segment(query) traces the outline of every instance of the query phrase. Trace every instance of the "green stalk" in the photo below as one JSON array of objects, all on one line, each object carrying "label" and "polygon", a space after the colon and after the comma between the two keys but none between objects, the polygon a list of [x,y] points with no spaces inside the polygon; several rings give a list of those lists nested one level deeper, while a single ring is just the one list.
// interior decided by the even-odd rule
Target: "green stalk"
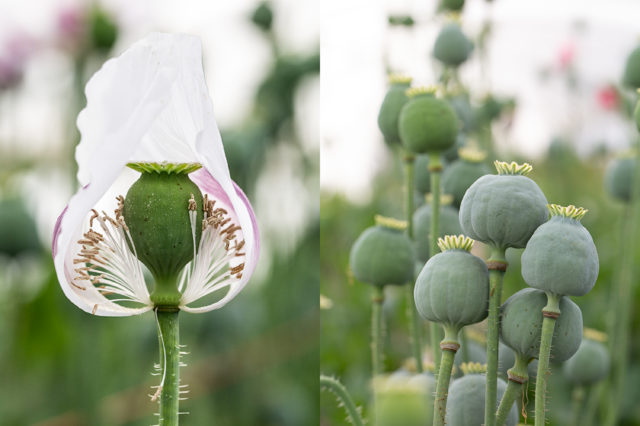
[{"label": "green stalk", "polygon": [[580,415],[583,405],[585,395],[585,391],[584,387],[580,386],[576,386],[572,392],[572,419],[571,426],[580,426]]},{"label": "green stalk", "polygon": [[529,360],[516,352],[516,358],[514,366],[508,370],[508,382],[506,390],[500,402],[496,416],[496,425],[500,426],[504,425],[513,404],[522,394],[522,387],[528,380],[528,366]]},{"label": "green stalk", "polygon": [[436,394],[434,402],[434,413],[433,426],[445,426],[446,407],[450,380],[455,354],[459,346],[457,339],[460,328],[449,325],[443,325],[445,331],[444,334],[445,336],[440,345],[442,352],[440,366],[437,377]]},{"label": "green stalk", "polygon": [[[429,154],[429,164],[431,195],[431,206],[430,247],[430,257],[439,252],[439,248],[437,244],[439,233],[440,199],[440,176],[442,169],[441,157],[439,153]],[[430,323],[430,341],[433,352],[433,356],[435,367],[435,371],[439,371],[439,367],[440,351],[437,343],[440,338],[439,328],[436,323]]]},{"label": "green stalk", "polygon": [[374,378],[383,373],[383,326],[382,305],[384,301],[384,287],[374,286],[374,294],[372,298],[372,368],[372,374]]},{"label": "green stalk", "polygon": [[505,249],[493,247],[490,258],[488,260],[487,265],[489,269],[490,289],[488,319],[487,344],[487,377],[485,401],[485,419],[484,424],[487,426],[495,426],[496,420],[497,386],[498,370],[499,328],[499,311],[501,303],[503,279],[507,264],[505,256]]},{"label": "green stalk", "polygon": [[179,413],[179,362],[180,355],[179,340],[178,309],[168,309],[156,308],[156,313],[159,331],[160,351],[160,366],[162,374],[162,381],[159,388],[160,415],[159,426],[176,426],[180,423],[178,419]]},{"label": "green stalk", "polygon": [[335,378],[329,377],[324,375],[320,375],[320,387],[332,392],[336,397],[340,403],[345,409],[349,418],[354,426],[363,426],[364,424],[359,412],[346,388]]},{"label": "green stalk", "polygon": [[587,388],[587,393],[588,393],[586,406],[585,407],[582,426],[591,426],[593,420],[597,420],[596,418],[596,414],[598,403],[600,400],[600,394],[604,383],[597,385],[592,385]]},{"label": "green stalk", "polygon": [[[414,297],[414,291],[415,281],[413,281],[406,286],[407,306],[407,313],[409,321],[409,333],[411,337],[412,352],[416,365],[416,369],[419,374],[423,372],[422,358],[421,323],[415,306]],[[415,155],[405,150],[403,156],[405,175],[405,210],[407,225],[407,234],[410,240],[413,240],[413,222],[414,202],[413,198],[414,192],[414,171]]]},{"label": "green stalk", "polygon": [[535,426],[545,426],[545,420],[546,389],[551,346],[556,320],[560,314],[559,302],[562,296],[547,291],[547,304],[542,311],[544,317],[542,325],[540,349],[538,360],[538,367],[536,379],[535,400]]}]

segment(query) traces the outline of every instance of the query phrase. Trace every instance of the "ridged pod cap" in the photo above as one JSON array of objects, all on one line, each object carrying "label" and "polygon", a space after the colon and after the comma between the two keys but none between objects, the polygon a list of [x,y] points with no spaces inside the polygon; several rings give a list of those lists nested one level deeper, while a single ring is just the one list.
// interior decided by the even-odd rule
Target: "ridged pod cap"
[{"label": "ridged pod cap", "polygon": [[[537,358],[539,354],[543,317],[542,310],[547,305],[547,297],[545,292],[529,287],[519,291],[507,299],[501,308],[501,324],[500,335],[502,342],[521,355],[526,358]],[[577,351],[582,339],[583,324],[582,315],[579,307],[567,297],[562,297],[559,305],[561,313],[556,322],[552,341],[551,354],[551,360],[557,362],[565,361]]]},{"label": "ridged pod cap", "polygon": [[[430,258],[430,232],[432,208],[431,204],[424,204],[415,211],[413,216],[414,238],[414,247],[416,258],[424,263]],[[439,237],[443,237],[446,235],[457,235],[462,233],[458,217],[458,211],[450,205],[441,205],[440,213],[439,232]]]},{"label": "ridged pod cap", "polygon": [[378,116],[378,126],[384,137],[385,142],[390,145],[399,144],[400,140],[398,129],[398,119],[402,108],[410,98],[405,94],[411,83],[411,77],[396,75],[389,76],[390,86],[382,102]]},{"label": "ridged pod cap", "polygon": [[443,27],[437,37],[434,45],[433,56],[446,65],[456,67],[466,61],[473,49],[473,44],[465,35],[458,24],[454,23],[450,23]]},{"label": "ridged pod cap", "polygon": [[453,205],[459,208],[465,193],[470,186],[479,178],[492,172],[487,165],[483,162],[486,156],[484,152],[467,148],[459,149],[459,159],[450,164],[443,170],[441,183],[443,192],[453,196]]},{"label": "ridged pod cap", "polygon": [[524,175],[532,168],[527,164],[506,163],[495,161],[499,174],[482,176],[471,185],[465,193],[461,203],[459,216],[461,226],[465,235],[492,246],[504,249],[511,247],[516,248],[523,248],[535,230],[546,221],[548,216],[546,198],[536,183]]},{"label": "ridged pod cap", "polygon": [[634,49],[630,54],[627,59],[625,66],[623,77],[623,83],[630,87],[636,88],[640,88],[640,46]]},{"label": "ridged pod cap", "polygon": [[610,355],[606,346],[602,343],[585,337],[577,351],[563,366],[563,372],[566,378],[575,385],[591,385],[603,379],[609,374],[610,368]]},{"label": "ridged pod cap", "polygon": [[591,235],[582,225],[579,220],[586,214],[586,210],[573,206],[563,207],[551,204],[549,208],[552,215],[551,219],[536,230],[529,241],[521,257],[521,269],[524,280],[531,287],[561,295],[580,296],[584,295],[592,289],[596,281],[599,270],[599,263],[597,251]]},{"label": "ridged pod cap", "polygon": [[378,225],[366,229],[358,238],[351,249],[350,258],[350,267],[356,279],[363,282],[377,286],[392,285],[403,285],[413,279],[414,257],[412,243],[402,230],[401,222],[381,218],[377,218]]},{"label": "ridged pod cap", "polygon": [[[447,401],[446,426],[479,426],[484,418],[485,400],[486,378],[485,374],[468,374],[461,378],[454,380],[450,387]],[[515,403],[509,412],[505,425],[514,426],[518,423],[518,412]],[[506,389],[506,383],[501,379],[497,379],[497,397],[496,409]]]},{"label": "ridged pod cap", "polygon": [[399,120],[399,134],[403,145],[410,151],[416,153],[441,153],[455,144],[459,126],[458,120],[453,110],[446,101],[437,98],[427,90],[420,92],[421,89],[410,89],[409,94],[411,98],[401,110]]},{"label": "ridged pod cap", "polygon": [[374,406],[375,426],[394,426],[398,425],[411,426],[432,426],[433,414],[433,397],[436,387],[434,377],[428,374],[421,374],[413,375],[407,374],[397,375],[379,376],[374,379],[375,404]]},{"label": "ridged pod cap", "polygon": [[473,255],[469,251],[473,242],[470,238],[461,235],[456,237],[450,235],[438,240],[442,252],[433,256],[426,264],[417,278],[414,290],[414,297],[417,309],[421,316],[430,321],[459,327],[479,322],[487,317],[489,289],[489,279],[487,266],[483,260]]},{"label": "ridged pod cap", "polygon": [[629,202],[631,198],[631,190],[634,177],[634,171],[636,167],[637,159],[635,154],[629,154],[612,160],[607,167],[604,178],[604,186],[608,193],[618,200],[625,202]]}]

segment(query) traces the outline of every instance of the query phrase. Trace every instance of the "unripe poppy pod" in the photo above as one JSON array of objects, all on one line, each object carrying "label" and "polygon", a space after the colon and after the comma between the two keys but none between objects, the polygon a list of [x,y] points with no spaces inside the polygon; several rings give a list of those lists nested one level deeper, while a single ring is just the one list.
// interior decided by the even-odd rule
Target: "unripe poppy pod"
[{"label": "unripe poppy pod", "polygon": [[623,77],[623,83],[630,87],[636,88],[640,88],[640,46],[634,49],[630,54],[627,59],[625,66]]},{"label": "unripe poppy pod", "polygon": [[486,156],[486,152],[468,148],[459,149],[459,160],[453,162],[444,169],[442,176],[442,189],[444,193],[453,195],[453,205],[459,208],[465,193],[470,186],[479,178],[490,173],[490,170],[484,162]]},{"label": "unripe poppy pod", "polygon": [[593,340],[587,337],[585,329],[585,336],[577,351],[563,366],[563,372],[566,378],[574,384],[581,386],[594,384],[603,379],[609,374],[610,366],[610,355],[605,345],[599,341]]},{"label": "unripe poppy pod", "polygon": [[[501,308],[501,325],[500,334],[502,342],[525,358],[537,358],[539,354],[541,338],[541,332],[543,319],[542,310],[547,303],[546,294],[540,290],[528,288],[519,291],[507,299]],[[561,297],[560,306],[561,315],[557,318],[552,339],[553,343],[551,350],[551,360],[558,362],[565,361],[577,351],[582,339],[582,333],[583,323],[581,309],[567,297]]]},{"label": "unripe poppy pod", "polygon": [[473,49],[473,44],[464,34],[458,24],[454,23],[450,23],[443,27],[437,37],[434,45],[433,56],[446,65],[456,67],[466,61]]},{"label": "unripe poppy pod", "polygon": [[[447,426],[478,426],[483,422],[485,406],[486,374],[466,374],[464,377],[454,380],[449,390],[447,405],[446,422]],[[515,426],[518,421],[518,414],[516,404],[510,410],[505,424],[509,426]],[[501,379],[497,379],[497,402],[501,399],[506,390],[506,383]]]},{"label": "unripe poppy pod", "polygon": [[432,424],[433,412],[433,396],[436,386],[433,376],[426,374],[416,374],[418,375],[380,376],[374,378],[373,384],[375,395],[375,403],[373,408],[376,426],[394,426],[398,425],[411,426],[423,426]]},{"label": "unripe poppy pod", "polygon": [[469,252],[473,242],[470,238],[460,235],[440,238],[438,244],[442,252],[433,256],[426,264],[417,278],[414,291],[414,297],[417,309],[421,316],[430,321],[458,327],[479,322],[486,318],[488,313],[489,281],[488,269],[484,261]]},{"label": "unripe poppy pod", "polygon": [[451,11],[456,12],[462,10],[462,9],[464,5],[464,0],[441,0],[438,9],[440,11]]},{"label": "unripe poppy pod", "polygon": [[398,131],[398,120],[402,107],[406,104],[409,99],[405,92],[410,86],[412,78],[399,75],[391,75],[389,78],[390,86],[382,102],[378,116],[378,126],[382,133],[387,144],[391,145],[400,143],[400,137]]},{"label": "unripe poppy pod", "polygon": [[454,111],[447,102],[434,96],[433,89],[418,88],[409,89],[407,93],[410,99],[401,110],[399,118],[399,134],[403,145],[410,151],[416,153],[442,153],[455,144],[459,127],[459,123]]},{"label": "unripe poppy pod", "polygon": [[[413,216],[414,236],[414,246],[416,257],[419,261],[426,262],[430,257],[430,229],[431,223],[432,207],[429,203],[421,206],[415,211]],[[447,235],[458,235],[463,233],[459,223],[458,211],[450,205],[445,202],[446,198],[442,195],[441,200],[441,204],[439,228],[440,237]],[[451,196],[447,201],[451,203]]]},{"label": "unripe poppy pod", "polygon": [[536,230],[527,244],[521,258],[522,276],[529,286],[545,291],[561,295],[582,296],[589,292],[595,284],[599,270],[599,261],[595,245],[589,232],[581,225],[580,220],[587,211],[573,206],[563,207],[553,204],[548,206],[552,215],[551,219]]},{"label": "unripe poppy pod", "polygon": [[354,277],[360,281],[377,286],[392,285],[404,285],[413,279],[414,257],[412,245],[410,240],[403,231],[407,223],[377,216],[376,220],[378,224],[365,230],[358,238],[351,249],[350,258],[350,264]]},{"label": "unripe poppy pod", "polygon": [[611,161],[607,167],[604,178],[604,186],[608,193],[620,201],[627,202],[631,200],[632,185],[634,178],[634,172],[636,167],[637,157],[633,152],[626,155],[622,156]]},{"label": "unripe poppy pod", "polygon": [[508,163],[496,161],[495,165],[499,174],[482,176],[471,185],[465,193],[460,206],[460,223],[464,233],[474,239],[501,249],[512,248],[523,248],[533,233],[548,217],[546,198],[536,183],[525,175],[531,170],[531,166],[527,164]]}]

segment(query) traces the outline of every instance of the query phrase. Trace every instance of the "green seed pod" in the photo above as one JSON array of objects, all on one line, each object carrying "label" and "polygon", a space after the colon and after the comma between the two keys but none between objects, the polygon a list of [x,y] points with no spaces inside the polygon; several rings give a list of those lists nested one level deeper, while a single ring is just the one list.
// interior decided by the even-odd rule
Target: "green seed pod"
[{"label": "green seed pod", "polygon": [[[177,278],[183,268],[194,256],[194,231],[196,239],[196,248],[199,243],[202,230],[201,224],[203,219],[203,198],[198,186],[189,179],[188,174],[200,168],[200,164],[159,164],[135,163],[128,166],[142,174],[130,188],[121,207],[121,213],[130,232],[138,259],[148,268],[156,281],[156,290],[165,285],[177,289]],[[196,214],[195,229],[191,227],[190,212],[193,205]],[[172,300],[160,301],[155,299],[152,293],[152,300],[159,304],[172,304]],[[170,298],[176,296],[179,302],[180,293],[173,293]]]},{"label": "green seed pod", "polygon": [[529,286],[546,291],[561,295],[582,296],[589,292],[595,284],[599,270],[599,264],[597,251],[591,235],[581,224],[580,220],[587,211],[573,206],[563,207],[553,204],[548,206],[552,215],[551,219],[536,230],[527,244],[521,258],[522,276]]},{"label": "green seed pod", "polygon": [[404,146],[410,151],[416,153],[441,153],[455,144],[458,132],[459,122],[453,110],[446,101],[436,98],[430,89],[419,88],[407,90],[410,99],[401,110],[399,118],[399,136]]},{"label": "green seed pod", "polygon": [[[530,288],[526,288],[519,291],[507,299],[501,308],[501,324],[500,335],[502,342],[525,358],[537,358],[539,354],[543,318],[542,309],[547,305],[547,298],[544,291]],[[550,356],[552,361],[559,362],[565,361],[577,351],[582,339],[582,328],[583,324],[582,315],[579,307],[567,297],[562,297],[560,304],[561,313],[556,322],[552,341],[553,343]]]},{"label": "green seed pod", "polygon": [[98,6],[94,6],[91,11],[89,18],[89,30],[92,44],[96,49],[107,52],[114,46],[118,36],[118,28],[112,16]]},{"label": "green seed pod", "polygon": [[466,145],[466,137],[463,133],[459,133],[456,138],[456,142],[448,149],[441,154],[441,159],[442,157],[443,162],[447,162],[450,163],[458,159],[458,151]]},{"label": "green seed pod", "polygon": [[603,379],[609,374],[610,364],[610,355],[605,345],[598,341],[592,340],[585,337],[577,351],[563,366],[563,372],[566,378],[575,385],[582,386],[591,385]]},{"label": "green seed pod", "polygon": [[629,154],[619,157],[610,162],[605,172],[604,181],[604,185],[607,192],[617,199],[624,202],[629,202],[631,199],[631,194],[632,184],[634,177],[634,172],[637,161],[635,154],[629,153]]},{"label": "green seed pod", "polygon": [[531,166],[527,164],[519,165],[514,162],[508,163],[496,161],[495,165],[498,171],[499,175],[485,175],[474,182],[465,193],[460,206],[460,223],[464,234],[484,243],[503,249],[511,247],[516,248],[523,248],[537,227],[545,222],[548,216],[546,198],[536,183],[524,175],[531,170]]},{"label": "green seed pod", "polygon": [[461,132],[468,133],[473,131],[475,127],[475,122],[476,118],[474,109],[471,104],[469,94],[465,92],[462,92],[450,95],[446,98],[449,103],[460,120],[462,124]]},{"label": "green seed pod", "polygon": [[266,1],[261,1],[258,5],[254,10],[251,16],[251,21],[259,28],[263,31],[267,32],[271,30],[272,26],[273,18],[273,11],[270,3]]},{"label": "green seed pod", "polygon": [[433,376],[425,374],[417,375],[403,375],[379,376],[374,379],[373,385],[375,394],[374,416],[376,426],[394,426],[398,425],[409,426],[432,426],[433,414],[433,395],[436,388]]},{"label": "green seed pod", "polygon": [[[465,349],[463,343],[461,346],[456,352],[454,359],[454,365],[457,369],[456,373],[454,377],[462,377],[462,372],[461,365],[466,362],[484,364],[486,364],[486,348],[480,344],[470,339],[467,339],[467,348]],[[467,353],[468,358],[467,360],[463,360],[464,351]]]},{"label": "green seed pod", "polygon": [[640,46],[634,49],[631,53],[627,59],[625,66],[623,77],[623,82],[624,84],[633,88],[640,88]]},{"label": "green seed pod", "polygon": [[514,366],[515,362],[515,354],[513,350],[502,342],[499,342],[499,357],[498,370],[505,378],[507,375],[507,371]]},{"label": "green seed pod", "polygon": [[464,148],[459,150],[459,155],[460,159],[452,163],[445,168],[442,175],[442,189],[444,193],[453,195],[453,205],[459,208],[465,193],[470,186],[479,178],[491,172],[487,165],[483,162],[486,157],[485,152],[469,148]]},{"label": "green seed pod", "polygon": [[356,279],[363,282],[377,286],[392,285],[401,285],[405,284],[413,279],[414,257],[411,241],[402,231],[407,223],[377,216],[376,219],[377,225],[366,229],[358,238],[351,249],[350,258],[350,267]]},{"label": "green seed pod", "polygon": [[445,11],[456,12],[461,11],[464,5],[464,0],[441,0],[438,7],[438,11]]},{"label": "green seed pod", "polygon": [[[454,380],[449,390],[447,405],[446,422],[447,426],[478,426],[483,423],[485,406],[486,376],[483,374],[468,374],[461,378]],[[519,419],[516,405],[514,404],[509,413],[506,421],[506,425],[511,426],[515,426]],[[506,390],[506,384],[502,379],[498,379],[497,384],[497,401],[501,400],[502,396]]]},{"label": "green seed pod", "polygon": [[27,209],[23,201],[18,198],[7,198],[0,201],[0,253],[12,257],[18,256],[23,253],[34,252],[41,250],[36,224],[34,219]]},{"label": "green seed pod", "polygon": [[466,61],[473,49],[473,44],[464,34],[458,24],[454,23],[450,23],[443,27],[437,37],[434,45],[433,56],[447,66],[456,67]]},{"label": "green seed pod", "polygon": [[449,236],[439,239],[438,244],[442,252],[431,257],[417,278],[414,291],[414,297],[417,309],[421,316],[430,321],[452,326],[460,327],[479,322],[486,318],[488,313],[489,281],[487,266],[483,260],[469,253],[473,240],[461,235],[457,237]]},{"label": "green seed pod", "polygon": [[[424,204],[415,211],[413,216],[414,238],[414,248],[417,259],[423,263],[430,259],[430,241],[429,236],[430,232],[432,208],[431,204]],[[458,212],[455,208],[442,201],[446,198],[441,196],[441,204],[439,230],[439,237],[443,237],[446,235],[457,235],[462,233],[458,217]]]},{"label": "green seed pod", "polygon": [[389,145],[400,144],[400,138],[398,128],[398,121],[401,109],[407,103],[409,99],[406,92],[411,83],[411,77],[396,75],[390,75],[389,80],[391,85],[384,98],[378,116],[378,126],[384,137],[385,142]]},{"label": "green seed pod", "polygon": [[429,162],[429,156],[425,154],[415,156],[414,171],[414,177],[415,189],[422,194],[428,193],[431,191],[430,184],[430,172],[428,168]]}]

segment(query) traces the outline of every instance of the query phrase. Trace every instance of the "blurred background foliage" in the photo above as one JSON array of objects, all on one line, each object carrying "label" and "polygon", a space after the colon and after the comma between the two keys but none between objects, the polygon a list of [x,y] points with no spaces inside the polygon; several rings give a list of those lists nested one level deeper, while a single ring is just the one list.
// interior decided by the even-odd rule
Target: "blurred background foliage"
[{"label": "blurred background foliage", "polygon": [[[15,24],[3,33],[4,48],[0,50],[0,340],[0,425],[147,425],[155,422],[156,405],[148,396],[159,379],[150,375],[158,356],[157,333],[152,315],[118,318],[91,317],[77,308],[64,297],[56,278],[50,251],[52,225],[76,186],[74,150],[80,136],[74,126],[76,114],[85,106],[83,91],[87,78],[108,58],[123,50],[138,30],[125,17],[128,5],[113,3],[57,4],[47,22],[52,30],[47,38],[31,35],[29,26]],[[188,425],[314,425],[318,416],[318,330],[319,240],[317,188],[319,164],[317,133],[318,120],[316,95],[319,79],[319,45],[291,50],[291,15],[285,2],[246,1],[229,11],[222,6],[214,11],[225,19],[235,20],[253,37],[256,50],[266,51],[265,64],[257,73],[255,90],[233,125],[221,125],[231,175],[251,199],[259,221],[263,247],[258,270],[244,291],[226,308],[201,315],[181,314],[181,338],[188,352],[182,381],[190,386],[189,398],[181,404],[182,422]],[[44,144],[35,143],[16,123],[15,110],[33,94],[24,79],[32,80],[34,73],[54,75],[60,61],[70,64],[64,80],[69,83],[66,95],[49,99],[48,109],[61,112],[31,125],[60,130],[59,140],[52,131]],[[217,68],[229,61],[203,40],[205,57],[213,55]],[[234,54],[249,57],[255,52],[236,49]],[[160,31],[164,26],[145,21],[145,26]],[[225,109],[212,92],[217,112]],[[9,18],[19,8],[4,11]],[[190,32],[188,24],[179,30]]]}]

